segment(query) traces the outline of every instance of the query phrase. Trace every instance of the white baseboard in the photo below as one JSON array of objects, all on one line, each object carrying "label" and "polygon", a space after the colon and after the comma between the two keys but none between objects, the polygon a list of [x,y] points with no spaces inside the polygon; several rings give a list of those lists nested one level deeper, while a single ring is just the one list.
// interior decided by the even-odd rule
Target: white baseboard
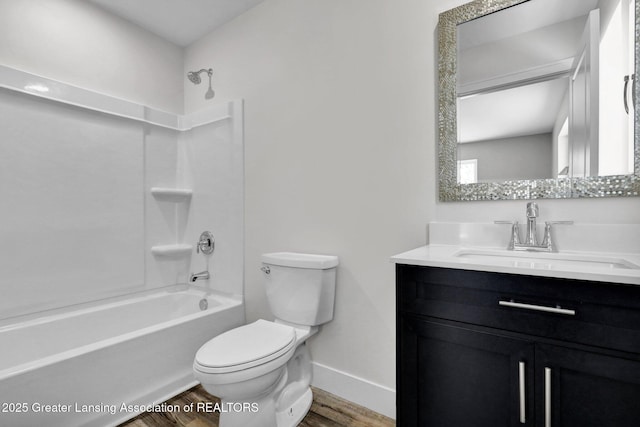
[{"label": "white baseboard", "polygon": [[318,363],[312,361],[313,373],[312,385],[323,390],[357,404],[394,419],[396,418],[396,391],[392,389],[369,381]]}]

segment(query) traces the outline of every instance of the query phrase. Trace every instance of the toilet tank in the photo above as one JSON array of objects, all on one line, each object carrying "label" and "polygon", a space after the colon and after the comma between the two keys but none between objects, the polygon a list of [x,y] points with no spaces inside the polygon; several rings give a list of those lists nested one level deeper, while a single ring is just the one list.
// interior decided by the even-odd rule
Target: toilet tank
[{"label": "toilet tank", "polygon": [[272,312],[277,319],[296,324],[310,326],[316,326],[332,320],[333,316],[336,278],[337,256],[308,254],[285,252],[263,254],[262,259],[266,293]]}]

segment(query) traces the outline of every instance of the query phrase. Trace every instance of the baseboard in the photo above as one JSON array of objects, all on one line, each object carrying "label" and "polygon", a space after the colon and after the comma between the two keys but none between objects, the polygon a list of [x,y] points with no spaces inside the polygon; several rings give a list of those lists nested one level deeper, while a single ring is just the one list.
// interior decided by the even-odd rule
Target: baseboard
[{"label": "baseboard", "polygon": [[392,389],[332,368],[312,361],[313,373],[312,385],[335,395],[384,415],[393,419],[396,419],[396,391]]}]

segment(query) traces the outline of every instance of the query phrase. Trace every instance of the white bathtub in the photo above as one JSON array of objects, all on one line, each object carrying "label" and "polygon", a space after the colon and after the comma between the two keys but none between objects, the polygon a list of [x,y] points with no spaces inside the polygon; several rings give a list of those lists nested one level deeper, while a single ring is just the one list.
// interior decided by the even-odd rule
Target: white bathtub
[{"label": "white bathtub", "polygon": [[[24,318],[17,322],[0,325],[0,426],[18,427],[23,426],[114,426],[142,412],[140,405],[158,404],[196,384],[192,374],[192,362],[196,351],[204,342],[221,333],[244,323],[244,308],[239,298],[213,294],[206,295],[202,290],[185,286],[176,286],[152,293],[55,312],[42,317]],[[209,305],[206,310],[200,310],[199,303],[205,296]]]}]

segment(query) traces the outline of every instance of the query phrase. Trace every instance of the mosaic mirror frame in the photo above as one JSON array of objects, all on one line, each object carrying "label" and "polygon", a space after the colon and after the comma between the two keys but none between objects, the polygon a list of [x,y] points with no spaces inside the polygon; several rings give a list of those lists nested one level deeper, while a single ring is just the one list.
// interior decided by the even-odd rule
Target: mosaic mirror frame
[{"label": "mosaic mirror frame", "polygon": [[[459,184],[457,180],[457,109],[456,105],[457,39],[457,25],[480,17],[531,0],[476,0],[440,14],[438,26],[438,72],[439,76],[438,93],[439,114],[438,143],[438,167],[439,197],[440,201],[516,200],[529,199],[552,198],[558,199],[577,198],[627,197],[640,195],[640,114],[636,104],[634,110],[634,173],[627,175],[598,176],[583,178],[563,178],[520,180],[467,184]],[[635,2],[635,74],[639,77],[640,47],[640,26],[638,18],[640,14],[640,1]],[[640,85],[636,85],[635,98],[640,100]]]}]

